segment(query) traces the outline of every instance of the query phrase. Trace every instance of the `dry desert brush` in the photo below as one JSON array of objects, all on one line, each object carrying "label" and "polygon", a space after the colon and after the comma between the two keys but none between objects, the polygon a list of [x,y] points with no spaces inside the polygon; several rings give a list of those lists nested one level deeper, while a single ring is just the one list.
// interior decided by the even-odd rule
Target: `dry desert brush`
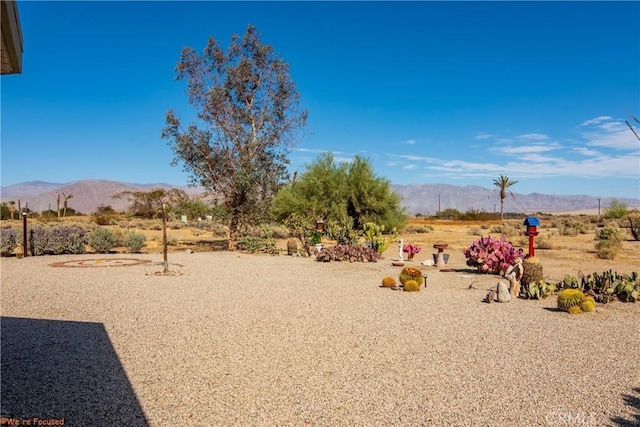
[{"label": "dry desert brush", "polygon": [[346,245],[335,245],[337,246],[326,247],[320,250],[316,258],[317,261],[327,262],[334,261],[365,262],[376,262],[380,260],[380,256],[377,251],[369,247],[365,247]]}]

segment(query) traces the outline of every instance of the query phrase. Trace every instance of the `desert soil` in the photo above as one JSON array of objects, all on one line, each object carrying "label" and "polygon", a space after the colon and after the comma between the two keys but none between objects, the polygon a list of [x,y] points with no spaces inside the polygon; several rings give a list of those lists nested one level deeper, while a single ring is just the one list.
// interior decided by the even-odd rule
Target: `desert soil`
[{"label": "desert soil", "polygon": [[[64,420],[65,426],[154,426],[177,425],[235,426],[628,426],[640,424],[640,304],[616,302],[600,306],[595,313],[572,315],[555,310],[555,298],[487,304],[481,300],[500,277],[477,274],[466,266],[462,250],[478,237],[469,233],[474,224],[438,223],[430,233],[401,236],[424,247],[410,265],[423,269],[428,285],[414,294],[379,287],[383,276],[397,277],[401,269],[390,264],[397,256],[397,246],[390,247],[379,263],[320,263],[311,258],[212,251],[212,235],[189,236],[190,229],[169,230],[170,238],[177,242],[169,254],[170,269],[180,275],[159,277],[162,257],[158,246],[150,244],[143,254],[76,255],[1,259],[2,416],[19,419]],[[561,279],[563,275],[612,269],[625,273],[639,270],[638,242],[627,242],[616,261],[598,260],[593,251],[593,234],[573,237],[553,236],[554,249],[536,251],[548,279]],[[450,273],[420,263],[431,258],[435,241],[447,241]],[[123,257],[148,262],[129,266],[112,266]],[[76,268],[54,267],[54,263],[84,264]]]}]

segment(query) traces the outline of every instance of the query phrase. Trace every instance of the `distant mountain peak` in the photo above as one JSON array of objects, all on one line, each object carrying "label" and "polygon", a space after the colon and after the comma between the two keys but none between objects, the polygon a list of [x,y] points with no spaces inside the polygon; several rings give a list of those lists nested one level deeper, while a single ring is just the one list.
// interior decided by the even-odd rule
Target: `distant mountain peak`
[{"label": "distant mountain peak", "polygon": [[[164,183],[141,184],[99,179],[87,179],[68,183],[53,183],[41,181],[33,181],[15,184],[0,188],[1,202],[21,200],[24,206],[27,202],[29,208],[36,211],[42,211],[56,208],[58,194],[64,193],[68,194],[73,193],[74,197],[69,200],[69,206],[82,213],[87,214],[94,212],[99,205],[108,205],[119,211],[126,210],[130,204],[126,198],[113,200],[112,195],[125,191],[145,191],[155,188],[179,188],[192,195],[202,195],[203,189],[194,187],[173,185]],[[457,186],[449,184],[423,184],[395,185],[390,186],[402,199],[402,204],[409,214],[434,215],[439,210],[452,208],[462,212],[477,210],[488,212],[499,211],[500,200],[497,192],[490,196],[491,190],[477,185]],[[614,199],[630,207],[640,207],[640,199],[618,198],[609,197],[601,198],[582,195],[569,196],[532,193],[526,195],[515,193],[515,199],[510,197],[505,200],[505,211],[523,213],[571,211],[604,208]]]}]

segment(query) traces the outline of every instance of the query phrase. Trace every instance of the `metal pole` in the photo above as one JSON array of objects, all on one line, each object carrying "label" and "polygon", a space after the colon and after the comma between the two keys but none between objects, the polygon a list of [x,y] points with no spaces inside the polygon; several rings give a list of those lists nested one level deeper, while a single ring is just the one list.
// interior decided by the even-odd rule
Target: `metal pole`
[{"label": "metal pole", "polygon": [[168,249],[166,224],[167,220],[167,212],[166,205],[164,202],[162,205],[163,234],[163,271],[165,274],[168,273],[168,254],[167,256]]},{"label": "metal pole", "polygon": [[598,216],[600,216],[601,200],[602,199],[598,198]]},{"label": "metal pole", "polygon": [[529,234],[529,257],[533,258],[535,256],[534,249],[534,234],[530,233],[532,234]]},{"label": "metal pole", "polygon": [[27,212],[22,212],[23,220],[23,256],[26,257],[28,256],[28,250],[27,252],[28,245],[27,240],[28,242],[27,223]]}]

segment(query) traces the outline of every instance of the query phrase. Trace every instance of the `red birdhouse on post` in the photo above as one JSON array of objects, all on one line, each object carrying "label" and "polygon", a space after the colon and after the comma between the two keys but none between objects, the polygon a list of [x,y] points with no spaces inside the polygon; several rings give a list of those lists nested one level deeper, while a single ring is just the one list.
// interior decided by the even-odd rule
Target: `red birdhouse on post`
[{"label": "red birdhouse on post", "polygon": [[524,219],[524,224],[527,228],[524,235],[529,237],[529,257],[534,257],[534,237],[540,233],[537,228],[540,224],[540,220],[536,217],[528,217]]}]

